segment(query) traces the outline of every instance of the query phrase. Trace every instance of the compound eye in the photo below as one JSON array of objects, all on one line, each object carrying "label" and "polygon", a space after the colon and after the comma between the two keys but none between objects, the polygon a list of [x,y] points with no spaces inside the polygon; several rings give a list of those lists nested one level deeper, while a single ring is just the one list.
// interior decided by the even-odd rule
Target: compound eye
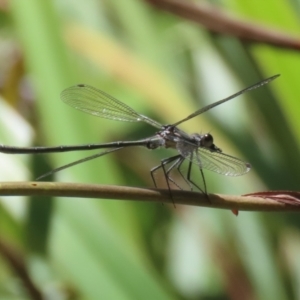
[{"label": "compound eye", "polygon": [[210,148],[213,144],[213,138],[211,134],[208,133],[203,136],[202,145],[207,148]]}]

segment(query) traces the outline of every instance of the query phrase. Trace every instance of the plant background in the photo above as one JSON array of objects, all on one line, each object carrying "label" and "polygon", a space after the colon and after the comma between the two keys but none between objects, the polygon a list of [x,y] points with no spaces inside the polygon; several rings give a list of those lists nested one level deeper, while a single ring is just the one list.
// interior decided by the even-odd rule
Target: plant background
[{"label": "plant background", "polygon": [[[1,0],[0,5],[0,84],[1,88],[0,117],[0,143],[19,146],[93,143],[135,139],[152,135],[156,130],[144,124],[114,122],[92,117],[70,108],[60,101],[59,94],[65,88],[78,83],[87,83],[105,91],[142,113],[166,124],[175,122],[202,106],[228,96],[264,78],[280,73],[281,77],[268,85],[244,95],[182,125],[187,132],[212,132],[216,143],[224,152],[244,159],[252,164],[251,173],[235,179],[205,172],[209,192],[239,194],[274,189],[299,190],[299,132],[300,58],[297,50],[256,43],[249,44],[232,36],[211,33],[205,27],[151,6],[150,1],[135,0],[39,1]],[[51,299],[299,299],[300,266],[299,262],[300,244],[298,214],[242,212],[236,217],[228,211],[200,208],[142,203],[85,199],[2,197],[0,203],[0,299],[41,299],[41,293]],[[171,154],[172,150],[150,151],[134,147],[66,170],[47,180],[152,187],[149,169]],[[233,17],[295,36],[299,35],[299,1],[243,1],[229,0],[212,2]],[[91,153],[67,153],[40,156],[0,155],[0,180],[5,181],[31,180],[53,168],[81,158]],[[205,1],[195,1],[202,6]]]}]

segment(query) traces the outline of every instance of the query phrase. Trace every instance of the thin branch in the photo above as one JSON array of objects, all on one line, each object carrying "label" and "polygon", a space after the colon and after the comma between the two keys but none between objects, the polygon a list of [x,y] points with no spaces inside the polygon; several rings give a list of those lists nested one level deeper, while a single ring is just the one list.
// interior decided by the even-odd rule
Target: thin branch
[{"label": "thin branch", "polygon": [[240,196],[213,194],[209,194],[209,201],[206,195],[196,192],[176,190],[172,190],[172,199],[168,190],[158,189],[148,189],[132,187],[116,186],[90,184],[68,183],[45,182],[2,182],[0,185],[0,196],[46,196],[69,197],[109,199],[149,202],[166,203],[171,203],[186,205],[225,209],[244,211],[300,211],[300,205],[295,205],[283,203],[270,199],[254,196]]},{"label": "thin branch", "polygon": [[284,32],[272,29],[257,23],[248,22],[230,16],[220,9],[218,7],[201,2],[201,4],[195,4],[191,1],[173,0],[143,0],[158,8],[172,13],[181,17],[198,23],[202,25],[210,31],[216,33],[233,36],[245,41],[250,42],[270,44],[270,45],[285,48],[296,50],[300,50],[300,39]]},{"label": "thin branch", "polygon": [[44,299],[42,293],[35,284],[32,280],[28,272],[26,265],[22,256],[19,252],[5,241],[4,240],[0,238],[0,254],[8,264],[9,264],[11,268],[15,273],[22,281],[24,286],[27,290],[29,295],[30,295],[31,299],[37,300],[41,300]]}]

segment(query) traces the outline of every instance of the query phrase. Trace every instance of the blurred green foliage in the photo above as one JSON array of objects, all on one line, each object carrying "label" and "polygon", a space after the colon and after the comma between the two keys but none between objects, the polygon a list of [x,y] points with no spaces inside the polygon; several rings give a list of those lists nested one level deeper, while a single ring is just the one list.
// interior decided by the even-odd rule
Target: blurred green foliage
[{"label": "blurred green foliage", "polygon": [[[94,118],[71,109],[60,101],[59,95],[62,90],[76,83],[87,83],[103,90],[121,100],[143,114],[148,115],[164,124],[169,124],[183,118],[200,107],[225,97],[264,78],[280,73],[281,77],[270,84],[227,103],[200,117],[185,123],[180,126],[188,132],[212,132],[217,146],[226,153],[243,158],[253,165],[251,173],[239,178],[229,178],[205,172],[209,192],[243,194],[271,189],[299,190],[300,104],[297,96],[300,92],[299,76],[300,58],[297,51],[261,44],[248,44],[233,37],[212,34],[199,25],[154,8],[143,0],[89,0],[85,1],[13,0],[0,5],[0,72],[2,96],[0,106],[0,143],[19,146],[40,145],[80,144],[134,139],[151,135],[156,131],[148,126],[115,122]],[[8,244],[24,258],[24,265],[35,287],[50,299],[299,299],[300,266],[298,258],[300,251],[299,218],[294,214],[241,212],[237,218],[227,211],[155,204],[84,199],[16,198],[3,197],[0,201],[0,243]],[[129,149],[65,170],[49,180],[152,187],[149,170],[163,158],[172,154],[172,150],[150,151],[142,149]],[[213,1],[232,16],[291,34],[299,34],[299,5],[297,1],[232,1]],[[85,153],[69,153],[34,157],[0,155],[1,181],[31,180],[50,169],[84,157]],[[28,292],[26,282],[3,253],[0,257],[0,299],[39,299]]]}]

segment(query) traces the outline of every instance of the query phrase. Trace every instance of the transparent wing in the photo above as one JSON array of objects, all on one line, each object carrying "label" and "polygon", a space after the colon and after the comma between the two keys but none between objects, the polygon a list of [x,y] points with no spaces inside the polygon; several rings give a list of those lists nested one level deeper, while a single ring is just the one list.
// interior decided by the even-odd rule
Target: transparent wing
[{"label": "transparent wing", "polygon": [[118,147],[120,148],[115,148],[104,151],[90,156],[86,157],[82,159],[77,160],[62,166],[54,169],[36,178],[36,180],[39,180],[43,178],[47,177],[56,173],[63,170],[71,167],[82,163],[99,157],[102,156],[109,154],[109,153],[117,151],[123,148],[124,147]]},{"label": "transparent wing", "polygon": [[244,93],[260,87],[270,82],[280,76],[280,74],[277,74],[259,82],[236,93],[228,97],[213,103],[202,108],[196,111],[185,118],[171,125],[173,126],[177,126],[182,123],[195,117],[223,103],[235,98],[240,95]]},{"label": "transparent wing", "polygon": [[160,128],[163,126],[154,120],[151,119],[138,113],[127,105],[104,92],[91,86],[83,84],[80,84],[66,89],[61,93],[61,99],[66,103],[74,108],[89,114],[96,116],[113,120],[132,122],[145,122],[155,127]]},{"label": "transparent wing", "polygon": [[235,157],[225,154],[221,152],[215,152],[208,150],[210,149],[203,148],[187,145],[180,145],[180,142],[177,148],[182,156],[196,164],[203,169],[209,170],[223,175],[230,176],[239,176],[244,174],[248,172],[251,168],[250,164],[239,159]]}]

